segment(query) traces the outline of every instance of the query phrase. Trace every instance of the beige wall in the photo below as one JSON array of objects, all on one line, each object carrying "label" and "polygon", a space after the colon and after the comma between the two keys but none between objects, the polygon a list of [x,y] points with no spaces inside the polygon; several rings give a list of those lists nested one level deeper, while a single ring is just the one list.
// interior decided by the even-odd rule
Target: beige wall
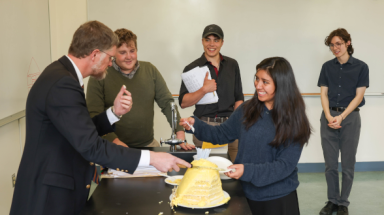
[{"label": "beige wall", "polygon": [[[66,1],[50,0],[50,9],[52,56],[52,60],[56,60],[67,52],[73,34],[79,25],[87,21],[87,0],[70,0]],[[367,106],[363,108],[361,112],[362,118],[362,128],[359,149],[357,155],[357,161],[382,161],[383,157],[381,152],[384,147],[381,143],[380,128],[380,120],[374,119],[384,119],[384,115],[377,110],[384,107],[384,102],[381,97],[375,96],[366,96]],[[321,110],[320,98],[318,96],[314,97],[304,97],[307,107],[307,113],[314,130],[308,146],[304,148],[300,163],[324,162],[320,140],[320,124],[319,122]],[[162,113],[159,107],[155,103],[154,133],[155,139],[159,140],[161,138],[166,139],[170,138],[171,129],[165,117]],[[187,117],[193,115],[194,107],[183,109],[178,107],[182,117]],[[192,143],[192,135],[188,134],[186,136],[189,143]],[[118,27],[116,26],[109,26],[114,30]],[[154,60],[149,57],[147,60],[152,62]],[[243,85],[248,84],[243,79]],[[176,98],[174,103],[179,104]],[[87,80],[84,81],[86,86]],[[376,148],[378,150],[371,150]],[[164,73],[166,71],[160,71]]]},{"label": "beige wall", "polygon": [[[60,0],[49,0],[50,21],[51,43],[51,48],[52,62],[67,54],[69,46],[71,42],[73,34],[80,25],[87,21],[87,0],[68,0],[64,1]],[[84,80],[85,88],[88,81],[88,77]]]},{"label": "beige wall", "polygon": [[73,34],[78,27],[83,23],[87,21],[86,0],[68,0],[64,1],[58,0],[49,0],[50,21],[51,39],[51,47],[52,61],[56,60],[67,53]]},{"label": "beige wall", "polygon": [[[9,214],[14,189],[12,185],[12,174],[17,173],[25,141],[25,117],[7,124],[0,127],[0,138],[1,148],[0,155],[1,171],[4,177],[0,177],[0,214]],[[64,1],[58,0],[49,0],[50,25],[51,43],[51,58],[53,62],[67,53],[69,45],[71,41],[73,33],[81,24],[87,21],[87,7],[86,0],[68,0]],[[87,80],[83,81],[86,85]]]},{"label": "beige wall", "polygon": [[[14,189],[12,185],[12,174],[16,175],[20,161],[22,152],[22,147],[20,143],[24,141],[24,137],[22,137],[19,129],[20,125],[20,120],[17,120],[0,127],[0,141],[1,145],[0,156],[1,169],[2,177],[0,177],[0,214],[9,214],[13,193]],[[22,125],[25,129],[25,120],[23,120]]]}]

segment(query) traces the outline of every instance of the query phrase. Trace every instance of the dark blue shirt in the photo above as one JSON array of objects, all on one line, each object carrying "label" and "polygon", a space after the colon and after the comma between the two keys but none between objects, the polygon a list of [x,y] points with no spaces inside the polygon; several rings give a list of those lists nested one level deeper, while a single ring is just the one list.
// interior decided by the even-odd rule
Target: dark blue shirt
[{"label": "dark blue shirt", "polygon": [[[323,64],[318,82],[318,87],[324,86],[328,87],[328,91],[329,107],[347,107],[350,103],[356,96],[356,89],[360,87],[369,87],[369,72],[368,65],[362,61],[350,56],[349,60],[344,64],[340,64],[336,57],[335,58]],[[364,97],[362,101],[358,107],[362,107],[365,103]]]},{"label": "dark blue shirt", "polygon": [[210,142],[214,144],[223,144],[234,141],[235,139],[239,139],[239,147],[237,156],[234,163],[244,165],[244,172],[240,179],[246,197],[254,201],[266,201],[276,199],[287,195],[296,189],[299,184],[297,172],[297,164],[301,156],[302,148],[299,144],[292,143],[287,147],[282,146],[275,148],[268,144],[275,138],[275,127],[269,110],[265,107],[258,121],[247,130],[243,122],[244,112],[242,103],[227,120],[219,126],[213,126],[201,121],[195,117],[195,131],[194,133],[199,140]]}]

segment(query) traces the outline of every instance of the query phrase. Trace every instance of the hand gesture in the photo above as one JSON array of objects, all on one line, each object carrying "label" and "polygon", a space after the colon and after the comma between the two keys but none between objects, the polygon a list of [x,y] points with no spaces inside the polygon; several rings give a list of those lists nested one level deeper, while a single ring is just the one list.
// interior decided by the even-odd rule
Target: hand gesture
[{"label": "hand gesture", "polygon": [[231,178],[238,179],[243,175],[244,171],[244,165],[242,164],[235,164],[230,166],[229,165],[228,169],[235,169],[235,171],[233,172],[231,171],[224,173],[225,175]]},{"label": "hand gesture", "polygon": [[156,169],[162,172],[163,172],[171,171],[172,169],[177,172],[181,169],[176,165],[179,164],[183,165],[189,168],[191,167],[190,163],[187,162],[168,153],[160,152],[156,152],[150,151],[150,165],[154,166]]},{"label": "hand gesture", "polygon": [[[127,113],[131,110],[132,106],[132,99],[131,94],[128,90],[127,92],[125,85],[123,85],[120,91],[116,97],[114,101],[114,113],[119,116],[121,116]],[[125,96],[124,94],[125,92]]]},{"label": "hand gesture", "polygon": [[217,89],[217,85],[215,80],[213,79],[210,80],[208,79],[209,73],[207,72],[205,77],[203,86],[202,88],[204,89],[205,93],[212,92],[213,92]]},{"label": "hand gesture", "polygon": [[[192,128],[189,126],[190,125],[193,126],[195,121],[195,119],[191,117],[187,118],[181,118],[180,121],[179,125],[180,125],[184,127],[184,129],[189,130]],[[189,122],[189,125],[188,124]]]}]

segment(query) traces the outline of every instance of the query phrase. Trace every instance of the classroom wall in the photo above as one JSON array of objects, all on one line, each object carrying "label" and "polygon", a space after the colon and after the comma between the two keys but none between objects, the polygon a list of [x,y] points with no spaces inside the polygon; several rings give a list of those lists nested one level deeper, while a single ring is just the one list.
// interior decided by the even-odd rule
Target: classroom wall
[{"label": "classroom wall", "polygon": [[[51,46],[51,51],[52,61],[56,60],[66,54],[74,32],[79,26],[87,20],[87,0],[69,0],[65,1],[55,0],[49,0],[50,20]],[[4,177],[0,177],[0,214],[8,214],[11,203],[13,192],[11,175],[17,172],[24,145],[25,135],[25,117],[1,127],[0,128],[0,142],[4,143],[0,152],[0,163],[4,164],[1,169]],[[357,157],[357,162],[376,161],[384,161],[384,146],[381,134],[383,126],[384,116],[384,100],[382,96],[365,96],[366,104],[361,110],[362,124],[362,128]],[[321,146],[319,133],[321,106],[320,99],[317,95],[312,97],[303,97],[307,106],[307,113],[314,130],[308,146],[305,147],[301,158],[300,163],[313,163],[324,162]],[[155,123],[154,130],[156,139],[165,138],[170,138],[171,130],[159,107],[155,103]],[[193,115],[193,107],[182,109],[178,107],[182,117],[187,117]],[[192,144],[192,136],[187,134],[187,141]],[[174,103],[179,104],[176,98]],[[142,59],[150,61],[152,59]],[[85,80],[85,85],[87,84],[87,80]],[[330,54],[329,58],[333,58]]]},{"label": "classroom wall", "polygon": [[0,156],[1,169],[2,177],[0,177],[0,214],[9,214],[14,189],[12,183],[12,175],[17,173],[19,165],[21,158],[25,137],[25,118],[14,121],[0,127],[0,141],[1,145]]},{"label": "classroom wall", "polygon": [[[80,25],[87,21],[87,0],[68,0],[64,1],[58,0],[49,0],[50,14],[51,43],[52,62],[60,58],[68,53],[68,49],[72,39],[73,34]],[[88,82],[88,77],[84,81],[85,89]]]},{"label": "classroom wall", "polygon": [[[52,60],[56,60],[63,55],[66,54],[74,32],[81,24],[87,21],[87,0],[70,0],[66,1],[50,0],[50,9]],[[384,155],[380,152],[384,152],[384,145],[381,136],[381,121],[384,121],[384,114],[380,110],[384,109],[384,98],[381,96],[366,96],[366,106],[361,109],[362,123],[362,128],[357,157],[357,162],[376,161],[384,161]],[[320,116],[322,109],[319,95],[310,97],[303,97],[307,107],[307,113],[310,121],[313,127],[313,134],[308,145],[304,149],[300,163],[315,163],[324,162],[320,139]],[[154,129],[155,137],[158,141],[162,137],[163,139],[170,138],[171,130],[165,117],[162,113],[159,107],[155,104],[155,110]],[[182,117],[193,116],[194,107],[183,109],[178,107]],[[188,133],[186,136],[189,143],[192,143],[192,136]],[[329,52],[329,60],[333,57]],[[178,101],[176,98],[175,102],[178,106]],[[150,61],[152,59],[140,59]],[[243,85],[248,84],[243,81]],[[87,80],[84,81],[86,86]],[[250,97],[246,97],[248,100]],[[200,46],[200,44],[195,45]]]},{"label": "classroom wall", "polygon": [[[1,145],[0,158],[2,177],[0,177],[0,214],[9,214],[14,189],[12,185],[12,174],[17,174],[18,169],[24,147],[25,139],[25,116],[19,119],[0,127],[0,141]],[[68,48],[72,38],[73,33],[79,26],[81,24],[87,21],[86,4],[86,0],[68,0],[64,1],[56,0],[49,0],[51,48],[51,58],[53,62],[63,55],[67,54]],[[85,84],[88,82],[85,79]]]}]

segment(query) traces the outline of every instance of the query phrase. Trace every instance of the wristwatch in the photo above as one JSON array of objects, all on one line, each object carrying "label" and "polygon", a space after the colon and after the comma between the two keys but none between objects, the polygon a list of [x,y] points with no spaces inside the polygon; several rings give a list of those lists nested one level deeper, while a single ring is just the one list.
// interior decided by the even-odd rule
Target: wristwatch
[{"label": "wristwatch", "polygon": [[119,119],[121,119],[122,115],[120,115],[120,116],[115,113],[114,110],[114,106],[112,106],[111,109],[112,113]]}]

